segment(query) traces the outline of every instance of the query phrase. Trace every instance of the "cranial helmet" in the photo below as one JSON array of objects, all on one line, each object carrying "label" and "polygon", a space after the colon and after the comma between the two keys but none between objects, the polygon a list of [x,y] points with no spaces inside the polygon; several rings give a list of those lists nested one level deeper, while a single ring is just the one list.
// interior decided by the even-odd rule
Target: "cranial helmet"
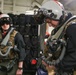
[{"label": "cranial helmet", "polygon": [[7,24],[11,25],[12,23],[12,19],[8,16],[10,15],[5,14],[1,14],[0,17],[0,25],[2,25],[6,23]]},{"label": "cranial helmet", "polygon": [[64,8],[62,4],[58,1],[52,0],[50,0],[46,2],[42,4],[42,5],[40,9],[40,10],[44,11],[43,12],[46,16],[47,17],[48,17],[55,20],[60,20],[62,16],[63,19],[64,15]]}]

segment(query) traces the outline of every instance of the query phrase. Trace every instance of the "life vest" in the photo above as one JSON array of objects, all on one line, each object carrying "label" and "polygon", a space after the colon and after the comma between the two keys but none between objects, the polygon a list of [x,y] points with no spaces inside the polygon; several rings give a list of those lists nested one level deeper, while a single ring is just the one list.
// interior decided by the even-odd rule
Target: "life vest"
[{"label": "life vest", "polygon": [[[5,54],[7,51],[8,46],[11,45],[12,47],[16,46],[14,44],[14,38],[17,33],[16,29],[15,31],[14,29],[10,34],[10,36],[6,46],[4,46],[0,45],[0,49],[3,54]],[[15,56],[15,52],[12,50],[10,50],[9,54],[5,57],[0,56],[0,62],[2,62],[2,60],[13,59]],[[0,33],[0,40],[2,40],[1,30]]]},{"label": "life vest", "polygon": [[[54,65],[59,63],[63,58],[65,54],[66,49],[67,39],[65,38],[66,32],[67,27],[72,24],[76,23],[76,16],[74,16],[72,17],[65,22],[59,29],[56,33],[51,36],[48,37],[47,44],[45,47],[44,53],[44,57],[42,59],[49,65]],[[68,38],[68,37],[67,36],[67,38]]]}]

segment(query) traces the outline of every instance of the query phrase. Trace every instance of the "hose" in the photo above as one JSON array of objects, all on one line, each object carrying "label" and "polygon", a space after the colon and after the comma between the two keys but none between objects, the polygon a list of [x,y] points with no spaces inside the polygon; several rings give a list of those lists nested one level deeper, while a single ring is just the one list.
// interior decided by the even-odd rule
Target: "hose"
[{"label": "hose", "polygon": [[[48,59],[44,57],[46,56],[42,56],[42,60],[48,64],[49,65],[55,65],[59,63],[63,58],[65,54],[66,49],[65,46],[64,46],[60,55],[59,58],[54,61],[52,61],[46,60]],[[50,57],[51,56],[47,57],[50,58]]]},{"label": "hose", "polygon": [[8,46],[6,53],[2,53],[2,50],[0,50],[0,56],[4,57],[8,55],[10,51],[13,47],[12,46]]}]

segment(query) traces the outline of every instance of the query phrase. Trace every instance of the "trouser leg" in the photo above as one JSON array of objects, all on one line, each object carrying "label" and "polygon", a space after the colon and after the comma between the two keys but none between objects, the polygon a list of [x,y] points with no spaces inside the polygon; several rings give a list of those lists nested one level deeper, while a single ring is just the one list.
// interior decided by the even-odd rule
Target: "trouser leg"
[{"label": "trouser leg", "polygon": [[7,72],[0,71],[0,75],[7,75]]},{"label": "trouser leg", "polygon": [[7,70],[5,66],[7,63],[8,62],[0,62],[0,75],[7,75]]},{"label": "trouser leg", "polygon": [[15,64],[10,72],[9,71],[7,75],[16,75],[17,68],[17,64]]}]

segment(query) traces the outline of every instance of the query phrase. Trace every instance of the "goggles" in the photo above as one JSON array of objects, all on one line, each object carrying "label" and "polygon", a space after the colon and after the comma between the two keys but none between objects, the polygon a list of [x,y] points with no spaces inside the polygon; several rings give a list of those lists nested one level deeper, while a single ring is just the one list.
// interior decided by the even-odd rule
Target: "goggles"
[{"label": "goggles", "polygon": [[55,18],[57,18],[57,14],[53,13],[53,11],[52,10],[48,10],[44,8],[42,8],[38,11],[39,13],[43,12],[41,13],[45,15],[45,18],[54,19],[52,20],[57,20],[57,21],[59,20]]},{"label": "goggles", "polygon": [[0,19],[0,26],[3,26],[5,24],[11,24],[10,19],[9,17],[4,17]]}]

